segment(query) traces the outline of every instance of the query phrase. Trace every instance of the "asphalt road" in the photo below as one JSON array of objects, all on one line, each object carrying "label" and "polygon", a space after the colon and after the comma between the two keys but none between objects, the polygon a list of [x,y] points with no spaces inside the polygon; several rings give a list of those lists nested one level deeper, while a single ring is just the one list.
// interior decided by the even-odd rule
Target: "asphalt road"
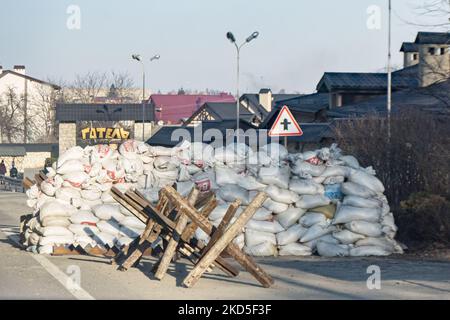
[{"label": "asphalt road", "polygon": [[[155,280],[149,271],[155,260],[145,258],[138,267],[125,272],[117,271],[106,259],[83,256],[46,256],[33,254],[19,249],[16,243],[17,238],[19,216],[31,211],[26,207],[24,194],[0,192],[0,299],[450,299],[450,261],[440,260],[422,260],[414,257],[402,256],[393,256],[385,258],[355,258],[285,257],[257,259],[258,263],[275,278],[275,285],[269,289],[262,288],[245,270],[236,278],[228,278],[219,271],[215,271],[204,276],[194,287],[189,289],[182,287],[181,282],[192,267],[185,261],[171,266],[169,272],[162,281]],[[367,285],[368,274],[367,268],[373,265],[379,267],[381,276],[380,289],[369,289]],[[80,287],[73,284],[73,279],[79,280]]]}]

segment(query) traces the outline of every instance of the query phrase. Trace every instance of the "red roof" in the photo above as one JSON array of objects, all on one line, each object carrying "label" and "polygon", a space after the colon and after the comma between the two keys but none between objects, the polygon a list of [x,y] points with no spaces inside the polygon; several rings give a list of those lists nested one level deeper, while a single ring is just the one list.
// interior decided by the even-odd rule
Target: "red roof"
[{"label": "red roof", "polygon": [[191,95],[185,94],[152,94],[150,97],[150,102],[155,106],[155,117],[156,121],[162,120],[166,123],[171,124],[177,124],[181,123],[181,120],[189,118],[192,114],[206,102],[236,102],[232,95],[226,93],[222,93],[218,95],[213,95],[195,94]]}]

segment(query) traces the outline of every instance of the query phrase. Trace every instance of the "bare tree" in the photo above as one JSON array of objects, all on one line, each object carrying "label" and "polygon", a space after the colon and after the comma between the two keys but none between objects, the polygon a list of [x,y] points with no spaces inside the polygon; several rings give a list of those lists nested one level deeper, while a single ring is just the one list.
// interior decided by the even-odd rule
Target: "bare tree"
[{"label": "bare tree", "polygon": [[96,97],[100,97],[100,94],[107,84],[107,77],[106,73],[94,72],[89,72],[84,75],[76,75],[75,81],[70,85],[70,87],[73,97],[74,102],[88,103],[92,103]]},{"label": "bare tree", "polygon": [[111,88],[114,88],[114,92],[115,96],[118,100],[123,102],[125,100],[137,101],[140,100],[136,95],[136,91],[134,89],[134,81],[127,72],[119,72],[111,71],[110,75],[107,80],[107,84],[110,89],[111,94]]},{"label": "bare tree", "polygon": [[21,113],[21,109],[23,105],[23,99],[18,95],[13,87],[8,87],[0,98],[0,119],[1,143],[6,137],[7,142],[11,143],[20,140],[20,137],[23,133],[23,128],[20,121]]}]

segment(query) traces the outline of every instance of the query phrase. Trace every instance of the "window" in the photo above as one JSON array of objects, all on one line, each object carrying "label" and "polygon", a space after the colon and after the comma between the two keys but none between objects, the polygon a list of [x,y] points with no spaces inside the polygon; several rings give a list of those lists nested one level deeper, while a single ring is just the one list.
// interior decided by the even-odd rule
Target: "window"
[{"label": "window", "polygon": [[440,48],[439,49],[439,53],[440,55],[444,55],[446,52],[446,48],[444,47]]},{"label": "window", "polygon": [[418,54],[416,53],[415,52],[412,56],[412,60],[414,61],[418,59]]},{"label": "window", "polygon": [[431,55],[435,55],[436,50],[435,49],[434,47],[429,47],[428,49],[428,53]]}]

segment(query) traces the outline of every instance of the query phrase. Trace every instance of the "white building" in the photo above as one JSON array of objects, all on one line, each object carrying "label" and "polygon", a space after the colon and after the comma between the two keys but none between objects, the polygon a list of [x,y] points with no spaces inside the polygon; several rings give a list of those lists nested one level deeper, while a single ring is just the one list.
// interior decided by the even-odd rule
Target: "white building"
[{"label": "white building", "polygon": [[42,142],[50,142],[54,136],[54,124],[55,102],[57,91],[61,89],[55,85],[39,79],[26,75],[25,66],[14,65],[13,70],[4,70],[0,65],[0,143],[8,143],[21,142],[25,143]]}]

